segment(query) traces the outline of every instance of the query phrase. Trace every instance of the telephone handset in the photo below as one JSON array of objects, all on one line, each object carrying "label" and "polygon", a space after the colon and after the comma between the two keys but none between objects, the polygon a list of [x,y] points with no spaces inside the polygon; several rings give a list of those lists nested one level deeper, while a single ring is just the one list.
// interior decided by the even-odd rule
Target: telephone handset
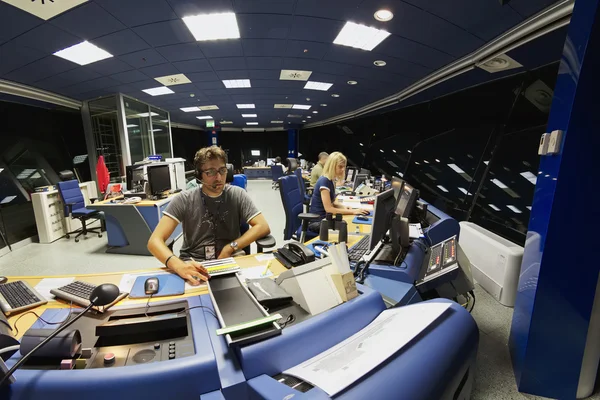
[{"label": "telephone handset", "polygon": [[288,269],[294,267],[305,264],[310,262],[315,261],[315,254],[309,248],[304,245],[300,243],[295,242],[291,242],[286,244],[275,253],[274,254],[277,259]]}]

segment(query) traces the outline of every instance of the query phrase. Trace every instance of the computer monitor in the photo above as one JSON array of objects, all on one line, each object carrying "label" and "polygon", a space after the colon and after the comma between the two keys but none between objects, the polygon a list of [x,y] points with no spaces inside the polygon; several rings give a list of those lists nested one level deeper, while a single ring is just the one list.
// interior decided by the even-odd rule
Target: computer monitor
[{"label": "computer monitor", "polygon": [[389,229],[391,220],[390,217],[393,211],[395,203],[392,190],[389,190],[376,195],[375,200],[372,226],[370,236],[370,250],[374,249],[378,242],[382,240],[385,234]]},{"label": "computer monitor", "polygon": [[363,174],[356,174],[354,178],[353,185],[353,191],[357,191],[356,190],[360,185],[365,183],[365,182],[368,178],[368,176]]},{"label": "computer monitor", "polygon": [[371,174],[370,170],[363,168],[361,168],[359,173],[362,174],[367,175],[368,178],[369,176],[370,178]]},{"label": "computer monitor", "polygon": [[415,204],[419,196],[419,191],[415,189],[411,186],[408,183],[404,182],[396,206],[395,210],[395,214],[400,217],[409,218],[413,210]]},{"label": "computer monitor", "polygon": [[356,169],[352,167],[348,167],[346,173],[345,181],[348,182],[353,182],[354,176],[355,176],[357,171]]},{"label": "computer monitor", "polygon": [[275,158],[267,158],[266,163],[267,166],[275,165]]},{"label": "computer monitor", "polygon": [[394,196],[397,202],[401,190],[404,183],[404,180],[401,179],[396,177],[392,177],[391,186],[391,187],[394,192]]},{"label": "computer monitor", "polygon": [[148,166],[147,168],[148,182],[150,186],[150,190],[153,195],[160,194],[166,191],[171,189],[170,169],[168,165],[161,165],[157,166]]}]

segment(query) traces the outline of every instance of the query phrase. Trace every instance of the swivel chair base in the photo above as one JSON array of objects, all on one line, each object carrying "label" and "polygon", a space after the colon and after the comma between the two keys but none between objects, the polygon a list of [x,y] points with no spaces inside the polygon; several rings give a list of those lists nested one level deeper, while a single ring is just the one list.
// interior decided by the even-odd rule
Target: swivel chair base
[{"label": "swivel chair base", "polygon": [[[102,227],[98,228],[87,228],[87,224],[85,223],[88,221],[81,221],[82,227],[74,231],[70,232],[68,232],[65,236],[66,239],[70,239],[70,235],[77,233],[74,240],[76,243],[79,242],[79,237],[83,235],[85,239],[86,238],[88,233],[96,233],[99,238],[103,237],[102,236]],[[98,219],[95,220],[91,222],[94,222],[100,220]]]}]

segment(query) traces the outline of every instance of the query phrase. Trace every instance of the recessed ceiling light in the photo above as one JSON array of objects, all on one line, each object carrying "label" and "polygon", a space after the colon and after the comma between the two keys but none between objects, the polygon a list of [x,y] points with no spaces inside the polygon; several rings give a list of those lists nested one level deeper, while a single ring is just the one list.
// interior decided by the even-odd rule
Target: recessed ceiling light
[{"label": "recessed ceiling light", "polygon": [[162,86],[163,87],[159,87],[141,90],[144,92],[152,96],[156,96],[170,94],[174,93],[172,90],[166,87]]},{"label": "recessed ceiling light", "polygon": [[295,104],[292,107],[292,109],[294,109],[309,110],[311,107],[311,105],[307,105]]},{"label": "recessed ceiling light", "polygon": [[194,96],[195,98],[195,94],[194,93],[190,93],[190,95],[189,96],[193,98]]},{"label": "recessed ceiling light", "polygon": [[374,48],[390,35],[390,33],[386,31],[351,22],[346,22],[346,23],[332,43],[356,48],[358,48],[369,51],[373,50]]},{"label": "recessed ceiling light", "polygon": [[347,80],[347,84],[351,85],[355,85],[359,82],[353,80],[349,80],[348,82]]},{"label": "recessed ceiling light", "polygon": [[127,127],[128,128],[138,127],[138,125],[134,124],[128,124]]},{"label": "recessed ceiling light", "polygon": [[231,121],[223,120],[225,121],[220,121],[220,124],[224,125],[225,124],[233,124],[233,122]]},{"label": "recessed ceiling light", "polygon": [[361,146],[363,146],[363,144],[361,143],[358,144]]},{"label": "recessed ceiling light", "polygon": [[500,211],[500,209],[498,207],[493,204],[488,204],[489,207],[496,211]]},{"label": "recessed ceiling light", "polygon": [[179,109],[183,111],[184,112],[195,112],[200,111],[200,108],[198,107],[184,107]]},{"label": "recessed ceiling light", "polygon": [[310,98],[307,97],[306,100],[307,102],[310,101]]},{"label": "recessed ceiling light", "polygon": [[323,91],[327,91],[334,84],[330,83],[310,81],[309,81],[305,84],[304,89],[316,90]]},{"label": "recessed ceiling light", "polygon": [[312,118],[310,115],[305,118],[310,118],[308,119]]},{"label": "recessed ceiling light", "polygon": [[274,104],[274,108],[285,109],[291,109],[293,105],[294,104]]},{"label": "recessed ceiling light", "polygon": [[202,120],[213,119],[212,116],[198,116],[195,118]]},{"label": "recessed ceiling light", "polygon": [[390,10],[382,9],[377,11],[374,14],[374,18],[379,21],[385,22],[389,21],[393,18],[393,14]]},{"label": "recessed ceiling light", "polygon": [[324,103],[323,103],[321,104],[320,105],[320,106],[325,107],[328,105]]},{"label": "recessed ceiling light", "polygon": [[270,122],[274,124],[283,123],[283,121],[274,120]]},{"label": "recessed ceiling light", "polygon": [[331,96],[335,98],[341,97],[338,95],[340,94],[332,94]]},{"label": "recessed ceiling light", "polygon": [[506,185],[501,181],[497,179],[492,179],[491,182],[495,184],[497,186],[502,189],[506,189],[509,187]]},{"label": "recessed ceiling light", "polygon": [[228,39],[240,38],[240,34],[235,13],[216,13],[214,14],[202,14],[193,16],[183,17],[182,19],[190,31],[197,41]]},{"label": "recessed ceiling light", "polygon": [[280,80],[290,80],[303,81],[307,81],[312,73],[312,71],[294,70],[287,70],[283,69],[285,70],[281,70],[280,76]]},{"label": "recessed ceiling light", "polygon": [[250,125],[258,125],[258,122],[248,122],[245,124]]},{"label": "recessed ceiling light", "polygon": [[113,57],[113,55],[87,41],[85,41],[80,43],[56,52],[55,51],[54,55],[70,61],[83,66],[84,65],[90,64],[104,59]]},{"label": "recessed ceiling light", "polygon": [[455,164],[448,164],[448,166],[456,172],[460,174],[461,174],[466,172],[463,170]]},{"label": "recessed ceiling light", "polygon": [[183,74],[174,74],[176,75],[171,75],[154,78],[157,81],[165,86],[169,86],[182,84],[191,83],[191,81]]},{"label": "recessed ceiling light", "polygon": [[465,189],[466,188],[458,187],[458,188],[459,190],[466,195],[470,195],[472,194]]},{"label": "recessed ceiling light", "polygon": [[412,153],[412,151],[411,150],[407,150],[408,153]]},{"label": "recessed ceiling light", "polygon": [[449,192],[446,188],[441,185],[437,185],[438,188],[444,192],[448,193]]},{"label": "recessed ceiling light", "polygon": [[141,118],[145,117],[154,116],[158,116],[158,114],[153,112],[147,113],[149,112],[144,112],[146,113],[142,113],[136,114],[132,117],[141,117]]},{"label": "recessed ceiling light", "polygon": [[307,122],[305,121],[307,120],[302,120],[303,123]]},{"label": "recessed ceiling light", "polygon": [[396,150],[393,149],[392,151],[395,153],[396,153]]},{"label": "recessed ceiling light", "polygon": [[253,109],[255,108],[255,104],[236,104],[237,108],[240,109]]},{"label": "recessed ceiling light", "polygon": [[385,61],[381,60],[376,60],[375,62],[374,60],[374,65],[380,67],[382,67],[386,65],[387,63]]},{"label": "recessed ceiling light", "polygon": [[318,111],[316,110],[311,112],[314,114],[318,114]]},{"label": "recessed ceiling light", "polygon": [[217,110],[220,108],[216,105],[209,105],[205,106],[199,106],[200,110],[204,111],[213,110]]},{"label": "recessed ceiling light", "polygon": [[157,132],[162,131],[162,129],[152,129],[152,132]]},{"label": "recessed ceiling light", "polygon": [[251,87],[251,84],[249,79],[239,79],[235,80],[222,80],[222,81],[226,88],[247,88]]},{"label": "recessed ceiling light", "polygon": [[379,150],[381,151],[379,152],[384,153],[384,150],[382,149]]},{"label": "recessed ceiling light", "polygon": [[507,209],[508,208],[512,211],[519,214],[523,212],[522,211],[516,207],[512,205],[507,205]]},{"label": "recessed ceiling light", "polygon": [[522,176],[533,184],[536,185],[537,181],[537,176],[532,173],[529,171],[525,171],[519,174]]},{"label": "recessed ceiling light", "polygon": [[522,64],[521,64],[504,53],[476,66],[488,72],[493,73],[499,72],[522,67]]},{"label": "recessed ceiling light", "polygon": [[526,206],[527,209],[531,211],[532,210],[532,206]]},{"label": "recessed ceiling light", "polygon": [[439,159],[435,159],[436,162],[440,163],[441,161]]},{"label": "recessed ceiling light", "polygon": [[242,117],[245,118],[256,118],[257,116],[257,114],[242,114]]},{"label": "recessed ceiling light", "polygon": [[424,159],[423,162],[427,164],[429,164],[429,162],[428,161]]}]

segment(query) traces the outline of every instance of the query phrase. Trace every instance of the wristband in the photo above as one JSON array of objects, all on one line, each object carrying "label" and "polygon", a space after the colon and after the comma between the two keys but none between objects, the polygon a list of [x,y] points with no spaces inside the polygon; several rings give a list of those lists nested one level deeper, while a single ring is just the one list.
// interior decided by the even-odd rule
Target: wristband
[{"label": "wristband", "polygon": [[167,268],[169,268],[168,265],[168,261],[173,257],[175,257],[175,255],[173,254],[167,258],[164,263]]}]

